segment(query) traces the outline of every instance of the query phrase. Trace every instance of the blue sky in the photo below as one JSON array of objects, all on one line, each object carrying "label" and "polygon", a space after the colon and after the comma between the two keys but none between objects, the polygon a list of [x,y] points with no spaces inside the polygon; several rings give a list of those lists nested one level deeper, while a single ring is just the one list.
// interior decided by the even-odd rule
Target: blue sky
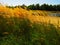
[{"label": "blue sky", "polygon": [[25,4],[26,5],[35,4],[39,3],[40,4],[45,4],[43,3],[50,4],[54,4],[52,5],[56,4],[60,4],[60,0],[0,0],[0,3],[7,5],[20,5]]}]

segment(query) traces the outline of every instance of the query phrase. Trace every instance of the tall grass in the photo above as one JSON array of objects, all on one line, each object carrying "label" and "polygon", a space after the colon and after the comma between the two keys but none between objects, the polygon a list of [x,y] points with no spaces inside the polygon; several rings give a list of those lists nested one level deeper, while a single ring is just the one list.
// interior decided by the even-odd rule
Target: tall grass
[{"label": "tall grass", "polygon": [[[16,10],[16,12],[14,11],[14,9],[12,9],[11,10],[9,8],[4,9],[4,11],[0,9],[0,45],[60,45],[60,28],[59,27],[55,27],[53,24],[50,23],[38,22],[37,21],[32,23],[28,16],[31,16],[30,18],[33,19],[34,16],[31,16],[32,15],[25,12],[28,12],[27,10],[22,9],[21,10],[17,8],[17,9],[15,9]],[[5,12],[6,10],[6,9],[11,12],[10,12]],[[10,12],[13,14],[10,14]],[[19,10],[17,11],[17,10]],[[21,11],[23,11],[21,12]],[[12,12],[11,11],[12,11]],[[12,16],[13,15],[13,16]],[[22,16],[21,15],[22,15]],[[32,18],[31,17],[32,17]],[[49,21],[50,22],[50,21]],[[59,23],[58,24],[59,24]]]},{"label": "tall grass", "polygon": [[[0,22],[1,20],[0,25],[0,45],[59,45],[60,43],[59,44],[60,40],[60,36],[59,29],[54,26],[53,24],[49,24],[41,23],[42,22],[38,23],[31,23],[29,20],[29,19],[24,18],[26,19],[15,18],[17,17],[7,19],[0,16]],[[10,23],[9,21],[10,19]]]}]

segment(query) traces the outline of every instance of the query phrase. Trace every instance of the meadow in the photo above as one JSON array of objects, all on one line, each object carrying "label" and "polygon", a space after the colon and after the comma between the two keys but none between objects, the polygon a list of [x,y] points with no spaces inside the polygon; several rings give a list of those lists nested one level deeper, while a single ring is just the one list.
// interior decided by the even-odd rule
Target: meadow
[{"label": "meadow", "polygon": [[4,6],[0,6],[0,45],[60,45],[60,17],[53,16],[49,16],[48,12],[49,13],[52,11],[48,11],[36,10],[28,10],[20,8],[17,7],[12,9],[13,8],[8,8]]}]

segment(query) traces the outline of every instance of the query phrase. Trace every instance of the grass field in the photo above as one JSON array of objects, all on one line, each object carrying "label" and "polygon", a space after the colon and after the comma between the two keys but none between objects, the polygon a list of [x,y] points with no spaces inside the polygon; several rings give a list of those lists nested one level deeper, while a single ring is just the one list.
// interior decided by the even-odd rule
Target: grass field
[{"label": "grass field", "polygon": [[0,6],[0,45],[60,45],[60,17],[56,17],[50,16],[49,17],[48,12],[52,12],[51,11],[47,11],[37,10],[28,10],[20,8],[14,8],[14,9],[3,7],[5,6]]}]

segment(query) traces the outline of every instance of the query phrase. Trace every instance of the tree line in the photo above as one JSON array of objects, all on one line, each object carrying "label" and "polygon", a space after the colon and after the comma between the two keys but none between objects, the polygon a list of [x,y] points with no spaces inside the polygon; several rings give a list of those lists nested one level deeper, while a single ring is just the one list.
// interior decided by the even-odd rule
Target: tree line
[{"label": "tree line", "polygon": [[60,11],[60,5],[52,5],[44,4],[40,5],[38,4],[34,5],[34,4],[27,6],[23,4],[24,5],[19,6],[21,5],[15,6],[7,6],[10,8],[14,8],[19,7],[17,8],[22,7],[24,9],[30,10],[28,9],[35,10],[43,10],[54,11]]},{"label": "tree line", "polygon": [[43,5],[35,4],[37,5],[31,4],[33,5],[30,5],[26,8],[33,10],[43,10],[54,11],[60,11],[60,5],[54,5],[42,4]]}]

